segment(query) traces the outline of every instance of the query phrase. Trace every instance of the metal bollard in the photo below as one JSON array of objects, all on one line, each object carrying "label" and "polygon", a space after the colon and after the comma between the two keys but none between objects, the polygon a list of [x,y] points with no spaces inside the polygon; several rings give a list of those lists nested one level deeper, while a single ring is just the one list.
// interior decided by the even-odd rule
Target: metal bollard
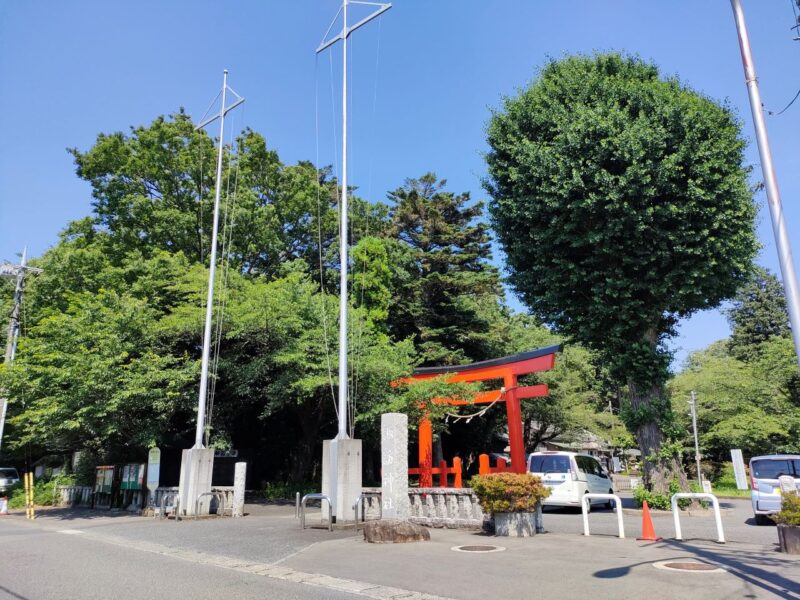
[{"label": "metal bollard", "polygon": [[[301,501],[301,508],[300,513],[301,529],[305,529],[305,508],[307,500],[312,499],[316,499],[323,500],[327,501],[329,506],[329,510],[332,511],[332,504],[330,499],[327,495],[321,494],[306,494]],[[329,532],[333,530],[333,522],[331,518],[329,518],[328,525]]]},{"label": "metal bollard", "polygon": [[675,493],[671,499],[671,505],[673,514],[675,530],[675,536],[677,540],[683,540],[679,517],[679,509],[677,503],[678,499],[682,498],[703,499],[707,499],[711,501],[715,512],[715,519],[718,537],[717,543],[725,543],[725,539],[723,529],[718,499],[713,494],[707,493]]},{"label": "metal bollard", "polygon": [[592,498],[604,499],[612,499],[616,501],[615,511],[617,515],[619,538],[625,538],[624,531],[622,513],[622,503],[620,497],[614,494],[588,493],[582,497],[582,507],[581,505],[583,519],[584,533],[585,536],[590,536],[588,516],[588,504]]}]

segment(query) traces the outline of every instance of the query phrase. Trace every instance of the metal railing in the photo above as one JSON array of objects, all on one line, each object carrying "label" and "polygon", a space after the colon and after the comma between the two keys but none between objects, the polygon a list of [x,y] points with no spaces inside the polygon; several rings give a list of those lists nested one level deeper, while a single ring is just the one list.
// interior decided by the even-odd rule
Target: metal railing
[{"label": "metal railing", "polygon": [[[309,499],[318,500],[322,501],[323,500],[328,502],[329,510],[329,514],[332,514],[332,504],[330,498],[326,495],[319,493],[315,493],[313,494],[307,494],[302,497],[300,504],[300,519],[301,529],[305,530],[305,512],[306,504]],[[328,527],[329,531],[333,531],[333,522],[331,518],[328,519]]]},{"label": "metal railing", "polygon": [[[373,497],[381,498],[381,492],[362,492],[353,505],[354,515],[355,516],[354,527],[355,534],[358,535],[359,511],[358,509],[361,508],[361,521],[366,523],[366,511],[365,502],[368,498]],[[380,511],[379,519],[382,518],[382,503],[379,501]]]},{"label": "metal railing", "polygon": [[675,538],[678,540],[683,540],[679,517],[678,500],[682,498],[699,499],[706,499],[711,501],[715,514],[715,519],[718,537],[717,543],[725,543],[724,535],[718,499],[713,494],[707,493],[689,493],[681,492],[673,495],[671,499],[671,506],[673,514],[675,530]]},{"label": "metal railing", "polygon": [[599,499],[611,499],[615,500],[615,511],[617,515],[619,538],[625,538],[622,513],[622,503],[620,497],[615,494],[591,493],[585,493],[582,498],[581,507],[583,520],[584,536],[590,536],[588,514],[588,505],[592,498]]},{"label": "metal railing", "polygon": [[198,495],[195,501],[194,508],[194,518],[196,521],[199,517],[199,511],[200,501],[203,497],[210,496],[216,498],[218,503],[216,516],[220,517],[224,516],[225,508],[225,492],[221,491],[212,491],[210,492],[205,492]]},{"label": "metal railing", "polygon": [[160,505],[159,520],[167,519],[167,499],[174,499],[172,507],[174,516],[177,523],[180,519],[180,515],[179,511],[180,499],[178,493],[174,492],[175,493],[162,493]]}]

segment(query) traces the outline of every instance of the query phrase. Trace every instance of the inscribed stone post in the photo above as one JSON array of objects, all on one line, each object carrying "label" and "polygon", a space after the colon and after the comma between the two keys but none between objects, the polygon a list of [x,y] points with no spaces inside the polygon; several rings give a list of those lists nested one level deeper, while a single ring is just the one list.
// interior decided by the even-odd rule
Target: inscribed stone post
[{"label": "inscribed stone post", "polygon": [[408,420],[407,415],[398,413],[386,413],[381,416],[381,448],[382,470],[382,517],[388,519],[408,519],[410,515],[408,488]]},{"label": "inscribed stone post", "polygon": [[237,462],[235,465],[234,479],[233,502],[232,511],[231,513],[233,517],[240,517],[244,516],[245,488],[247,462]]}]

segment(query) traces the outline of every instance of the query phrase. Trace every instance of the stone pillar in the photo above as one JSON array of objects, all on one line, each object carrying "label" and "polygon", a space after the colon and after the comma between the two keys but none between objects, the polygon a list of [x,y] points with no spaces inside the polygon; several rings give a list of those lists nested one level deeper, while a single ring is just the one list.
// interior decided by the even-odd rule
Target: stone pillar
[{"label": "stone pillar", "polygon": [[238,462],[235,464],[234,485],[233,497],[232,516],[235,517],[240,517],[244,516],[245,488],[247,462]]},{"label": "stone pillar", "polygon": [[410,515],[410,508],[408,490],[408,415],[398,413],[386,413],[381,416],[381,453],[382,475],[382,519],[408,519]]}]

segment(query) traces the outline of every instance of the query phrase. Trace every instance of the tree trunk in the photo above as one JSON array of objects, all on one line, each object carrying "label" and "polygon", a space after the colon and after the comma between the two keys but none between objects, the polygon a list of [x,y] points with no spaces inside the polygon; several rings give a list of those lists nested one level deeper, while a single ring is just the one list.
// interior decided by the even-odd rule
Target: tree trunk
[{"label": "tree trunk", "polygon": [[[637,424],[635,434],[642,457],[644,485],[650,490],[657,493],[668,494],[671,481],[677,477],[681,490],[688,490],[688,481],[678,457],[670,456],[662,456],[660,452],[664,437],[656,417],[648,420],[644,420]],[[663,387],[656,385],[642,390],[632,381],[628,381],[631,405],[634,413],[655,406],[664,404],[665,400]]]}]

